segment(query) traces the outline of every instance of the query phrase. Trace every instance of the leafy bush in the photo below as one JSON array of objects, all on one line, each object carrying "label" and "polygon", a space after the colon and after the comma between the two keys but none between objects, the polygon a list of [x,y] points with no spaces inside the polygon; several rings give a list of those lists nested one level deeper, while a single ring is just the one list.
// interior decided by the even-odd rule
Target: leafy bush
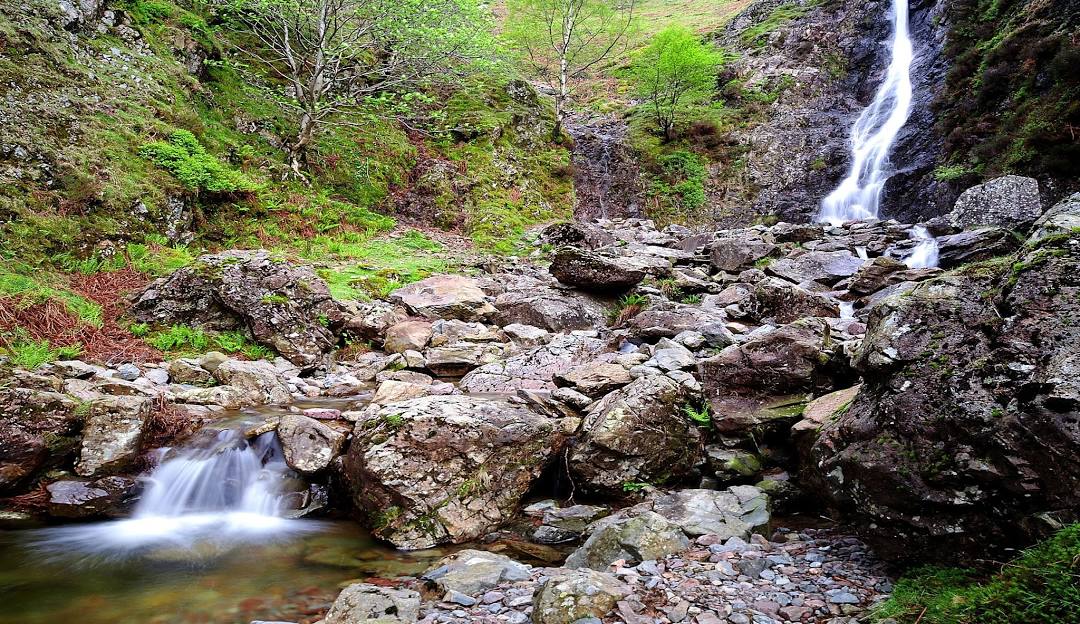
[{"label": "leafy bush", "polygon": [[14,366],[32,370],[43,364],[58,360],[72,359],[78,356],[83,349],[79,343],[56,347],[47,340],[33,340],[23,332],[17,331],[13,337],[6,341],[0,340],[0,352],[6,353]]},{"label": "leafy bush", "polygon": [[694,153],[684,150],[678,150],[669,154],[658,156],[657,162],[661,170],[661,175],[653,181],[651,192],[661,200],[667,209],[669,219],[678,215],[687,216],[706,204],[704,184],[707,176],[707,170],[701,159]]},{"label": "leafy bush", "polygon": [[614,328],[622,325],[641,312],[647,307],[649,302],[648,298],[643,295],[636,293],[630,293],[621,297],[616,303],[614,307],[609,313],[609,317],[610,323]]},{"label": "leafy bush", "polygon": [[177,130],[171,134],[167,142],[159,141],[146,144],[140,150],[140,155],[172,173],[185,187],[193,191],[204,191],[214,193],[226,193],[249,192],[256,190],[257,185],[240,171],[230,168],[214,156],[209,154],[193,134],[186,130]]},{"label": "leafy bush", "polygon": [[916,568],[898,582],[891,597],[875,609],[873,614],[876,620],[892,618],[903,624],[1001,624],[1033,623],[1048,624],[1072,624],[1080,621],[1080,523],[1064,528],[1053,537],[1024,552],[1019,558],[1003,566],[999,573],[989,578],[982,578],[971,570],[931,567]]}]

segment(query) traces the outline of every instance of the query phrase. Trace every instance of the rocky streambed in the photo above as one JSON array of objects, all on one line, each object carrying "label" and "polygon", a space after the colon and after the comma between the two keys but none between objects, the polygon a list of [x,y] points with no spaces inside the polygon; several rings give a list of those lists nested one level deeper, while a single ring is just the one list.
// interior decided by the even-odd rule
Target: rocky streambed
[{"label": "rocky streambed", "polygon": [[[144,476],[196,431],[235,421],[236,410],[249,410],[242,437],[273,436],[288,473],[275,514],[351,516],[383,542],[411,551],[466,548],[425,570],[367,572],[330,604],[297,621],[356,622],[756,622],[866,622],[866,610],[890,590],[882,564],[967,558],[1005,551],[1076,518],[1079,467],[1075,373],[1079,200],[1075,196],[1047,211],[1013,179],[965,193],[953,214],[928,224],[940,267],[911,260],[926,240],[904,223],[877,221],[831,226],[786,223],[706,233],[630,219],[553,225],[543,231],[533,261],[495,262],[407,285],[380,302],[337,302],[314,270],[263,251],[239,250],[207,255],[137,294],[133,311],[141,322],[241,331],[281,355],[274,361],[244,361],[214,353],[162,362],[104,366],[75,360],[10,372],[0,394],[0,483],[8,522],[124,516],[146,493]],[[831,515],[843,528],[801,528],[782,519],[792,513]],[[235,613],[208,621],[239,621]]]}]

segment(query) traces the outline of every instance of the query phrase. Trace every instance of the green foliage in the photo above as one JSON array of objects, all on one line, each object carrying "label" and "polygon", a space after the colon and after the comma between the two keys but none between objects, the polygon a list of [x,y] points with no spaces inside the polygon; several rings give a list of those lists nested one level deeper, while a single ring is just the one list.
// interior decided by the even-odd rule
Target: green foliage
[{"label": "green foliage", "polygon": [[667,140],[674,138],[675,125],[688,106],[706,99],[713,94],[717,73],[724,59],[721,53],[710,43],[704,42],[693,32],[687,28],[679,26],[671,26],[657,34],[647,48],[636,57],[633,66],[633,71],[637,94],[650,106],[659,132]]},{"label": "green foliage", "polygon": [[933,172],[934,178],[939,181],[951,181],[956,180],[973,172],[961,165],[939,165]]},{"label": "green foliage", "polygon": [[704,185],[707,177],[707,169],[699,156],[686,150],[678,150],[656,158],[660,169],[660,175],[654,178],[650,192],[658,201],[661,207],[659,211],[668,221],[688,220],[691,214],[706,204],[706,198]]},{"label": "green foliage", "polygon": [[638,493],[643,491],[652,486],[651,484],[646,482],[623,482],[622,487],[623,491],[627,493]]},{"label": "green foliage", "polygon": [[917,621],[923,624],[1013,624],[1021,622],[1038,622],[1042,624],[1070,624],[1080,621],[1080,523],[1065,528],[1049,539],[1024,552],[1019,558],[1003,566],[1000,572],[986,579],[971,570],[923,567],[911,571],[897,583],[890,598],[875,609],[873,615],[876,620],[892,618],[903,624],[912,624]]},{"label": "green foliage", "polygon": [[57,277],[22,264],[14,263],[0,264],[0,297],[9,297],[15,300],[16,305],[26,307],[52,300],[59,301],[71,313],[87,324],[100,327],[102,323],[102,310],[100,306],[55,283]]},{"label": "green foliage", "polygon": [[81,353],[82,349],[78,343],[64,346],[54,346],[47,340],[33,340],[22,331],[17,330],[14,335],[0,340],[0,352],[6,355],[14,366],[32,370],[43,364],[58,360],[73,359]]},{"label": "green foliage", "polygon": [[336,298],[342,300],[385,298],[389,293],[406,284],[414,282],[436,273],[448,271],[448,265],[443,258],[446,254],[446,247],[417,231],[411,230],[394,239],[359,240],[355,242],[313,241],[322,245],[307,248],[303,254],[313,258],[338,257],[342,261],[331,268],[320,269],[319,274],[327,283],[331,293]]},{"label": "green foliage", "polygon": [[609,312],[609,321],[612,326],[619,326],[648,307],[649,301],[647,297],[638,293],[628,293],[619,298],[616,302],[614,306]]},{"label": "green foliage", "polygon": [[203,146],[191,132],[186,130],[177,130],[171,134],[168,141],[157,141],[146,144],[140,150],[140,155],[172,173],[187,189],[194,191],[203,191],[213,193],[227,193],[250,192],[256,190],[257,185],[243,173],[229,167],[207,152]]},{"label": "green foliage", "polygon": [[149,335],[151,328],[149,324],[143,323],[132,323],[128,328],[128,330],[133,336],[141,338]]},{"label": "green foliage", "polygon": [[781,5],[777,7],[762,21],[743,31],[740,36],[745,44],[754,47],[764,47],[768,42],[768,36],[783,25],[806,14],[813,7],[820,2],[808,2],[803,5],[791,3]]},{"label": "green foliage", "polygon": [[712,423],[710,409],[708,404],[703,404],[699,407],[691,404],[686,404],[683,409],[685,415],[693,422],[697,425],[703,427],[710,427]]},{"label": "green foliage", "polygon": [[[201,329],[184,325],[173,325],[167,329],[151,333],[146,340],[148,344],[166,353],[179,355],[204,353],[210,350],[219,350],[228,354],[239,353],[250,359],[272,359],[276,354],[266,347],[254,343],[247,334],[241,331],[229,331],[217,333],[209,333]],[[139,328],[143,335],[149,332]],[[132,333],[137,335],[134,330],[135,326],[132,326]]]}]

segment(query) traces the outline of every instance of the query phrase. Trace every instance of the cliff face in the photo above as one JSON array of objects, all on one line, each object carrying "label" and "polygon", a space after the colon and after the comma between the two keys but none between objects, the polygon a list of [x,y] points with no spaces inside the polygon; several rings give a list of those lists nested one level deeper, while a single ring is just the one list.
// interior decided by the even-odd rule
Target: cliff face
[{"label": "cliff face", "polygon": [[[859,2],[847,0],[782,2],[778,0],[760,0],[734,19],[719,39],[723,45],[742,51],[742,56],[731,68],[731,78],[775,96],[760,118],[742,138],[747,148],[747,166],[743,181],[751,190],[753,214],[778,216],[787,221],[811,220],[822,198],[840,181],[850,164],[848,133],[860,111],[869,103],[889,63],[890,1]],[[943,11],[944,0],[920,0],[911,5],[911,28],[917,56],[912,72],[915,94],[914,109],[893,153],[897,173],[886,189],[883,214],[910,221],[943,213],[951,204],[957,191],[935,181],[931,175],[941,156],[942,137],[937,133],[931,104],[942,87],[948,63],[942,53],[948,26]]]}]

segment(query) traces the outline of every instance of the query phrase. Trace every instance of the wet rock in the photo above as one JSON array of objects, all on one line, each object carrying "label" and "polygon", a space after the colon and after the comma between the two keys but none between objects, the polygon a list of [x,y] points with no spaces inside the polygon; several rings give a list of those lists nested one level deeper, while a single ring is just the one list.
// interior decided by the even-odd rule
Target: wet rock
[{"label": "wet rock", "polygon": [[814,281],[828,286],[855,274],[864,262],[849,251],[844,250],[830,251],[797,251],[770,264],[765,268],[766,273],[780,277],[797,284]]},{"label": "wet rock", "polygon": [[287,414],[282,416],[277,430],[287,464],[292,468],[302,473],[309,474],[325,469],[341,452],[345,442],[346,434],[314,419],[303,415]]},{"label": "wet rock", "polygon": [[45,487],[48,494],[47,509],[50,516],[64,518],[118,517],[127,513],[134,498],[135,480],[123,477],[107,477],[93,481],[73,480],[54,481]]},{"label": "wet rock", "polygon": [[778,252],[777,246],[757,238],[732,237],[719,239],[713,243],[710,253],[710,263],[713,269],[730,273],[737,273],[742,270],[753,267],[757,262],[774,255]]},{"label": "wet rock", "polygon": [[968,189],[961,194],[947,218],[951,226],[962,229],[968,229],[981,226],[997,226],[1007,228],[1026,228],[1036,221],[1042,213],[1038,182],[1033,178],[1011,175],[1006,175]]},{"label": "wet rock", "polygon": [[387,353],[402,353],[409,350],[422,351],[427,345],[433,334],[431,323],[426,321],[407,321],[390,326],[386,331],[383,347]]},{"label": "wet rock", "polygon": [[875,258],[868,263],[864,264],[852,278],[848,286],[849,291],[857,295],[865,295],[873,293],[893,283],[890,278],[897,274],[907,270],[907,265],[897,260],[884,256]]},{"label": "wet rock", "polygon": [[572,624],[591,617],[599,618],[605,616],[613,610],[618,601],[630,595],[630,589],[613,575],[592,570],[575,570],[562,573],[547,579],[540,585],[533,604],[532,623],[537,624]]},{"label": "wet rock", "polygon": [[279,372],[271,363],[264,360],[248,361],[230,359],[215,367],[213,375],[221,384],[230,386],[243,392],[245,405],[276,404],[287,404],[291,402],[292,397]]},{"label": "wet rock", "polygon": [[278,260],[267,250],[234,250],[200,256],[194,263],[152,283],[135,297],[132,311],[137,321],[164,325],[184,324],[201,326],[217,330],[243,330],[249,332],[256,342],[272,348],[294,364],[311,369],[337,344],[336,330],[340,330],[346,319],[346,309],[332,298],[324,281],[309,267]]},{"label": "wet rock", "polygon": [[457,319],[467,321],[484,320],[497,311],[488,301],[486,296],[473,279],[464,276],[446,275],[436,275],[403,287],[391,293],[390,300],[395,303],[400,303],[416,314],[429,319]]},{"label": "wet rock", "polygon": [[571,247],[565,247],[557,251],[549,268],[552,275],[562,283],[588,291],[607,292],[616,292],[628,290],[643,280],[647,273],[645,269],[634,265],[628,258],[612,256]]},{"label": "wet rock", "polygon": [[631,377],[627,368],[617,363],[600,361],[578,365],[563,373],[555,376],[553,380],[555,384],[561,387],[569,387],[593,399],[600,397],[631,382]]},{"label": "wet rock", "polygon": [[568,557],[565,564],[567,568],[590,568],[594,570],[606,570],[613,562],[621,560],[631,565],[646,560],[657,560],[688,548],[690,541],[679,526],[652,511],[644,511],[631,517],[620,515],[600,520],[590,528],[590,533],[586,542]]},{"label": "wet rock", "polygon": [[552,390],[556,387],[553,381],[555,376],[566,372],[576,365],[593,360],[603,347],[603,342],[595,338],[573,335],[555,336],[548,344],[528,350],[513,356],[486,364],[469,373],[461,381],[459,386],[463,392],[512,392],[519,389],[542,390]]},{"label": "wet rock", "polygon": [[1051,236],[1060,235],[1067,235],[1080,228],[1080,193],[1075,193],[1054,206],[1041,216],[1034,225],[1028,244],[1033,244]]},{"label": "wet rock", "polygon": [[720,483],[727,483],[742,479],[751,479],[762,471],[762,460],[754,453],[738,449],[730,449],[717,445],[706,446],[706,458],[709,468]]},{"label": "wet rock", "polygon": [[623,388],[605,396],[590,412],[568,458],[568,465],[575,483],[583,490],[611,494],[621,494],[624,483],[639,482],[656,482],[663,479],[677,480],[689,474],[697,464],[701,453],[700,432],[681,411],[687,395],[685,388],[663,374],[639,378]]},{"label": "wet rock", "polygon": [[357,423],[343,468],[358,510],[369,510],[367,520],[376,535],[402,548],[424,548],[444,543],[459,543],[478,538],[506,522],[533,481],[566,442],[560,421],[540,415],[528,406],[501,399],[456,395],[424,397],[387,405]]},{"label": "wet rock", "polygon": [[84,428],[79,458],[75,464],[75,473],[81,476],[97,476],[122,471],[137,457],[146,422],[152,407],[152,399],[146,397],[128,396],[107,396],[90,401],[86,424]]},{"label": "wet rock", "polygon": [[521,581],[530,578],[531,567],[501,554],[469,549],[465,549],[441,560],[431,569],[424,573],[420,579],[444,592],[457,592],[475,598],[505,582]]},{"label": "wet rock", "polygon": [[86,415],[85,409],[80,409],[80,404],[66,395],[51,391],[22,388],[0,388],[0,405],[4,406],[0,413],[0,491],[7,491],[23,483],[43,469],[61,460],[78,445],[77,436]]},{"label": "wet rock", "polygon": [[993,227],[974,230],[968,230],[955,234],[944,236],[938,238],[939,250],[939,266],[943,269],[950,269],[964,264],[986,260],[1011,253],[1019,247],[1020,243],[1009,230]]},{"label": "wet rock", "polygon": [[420,594],[411,590],[385,587],[363,583],[357,583],[347,587],[340,593],[323,620],[324,624],[390,624],[395,622],[414,623],[418,617],[420,605]]}]

